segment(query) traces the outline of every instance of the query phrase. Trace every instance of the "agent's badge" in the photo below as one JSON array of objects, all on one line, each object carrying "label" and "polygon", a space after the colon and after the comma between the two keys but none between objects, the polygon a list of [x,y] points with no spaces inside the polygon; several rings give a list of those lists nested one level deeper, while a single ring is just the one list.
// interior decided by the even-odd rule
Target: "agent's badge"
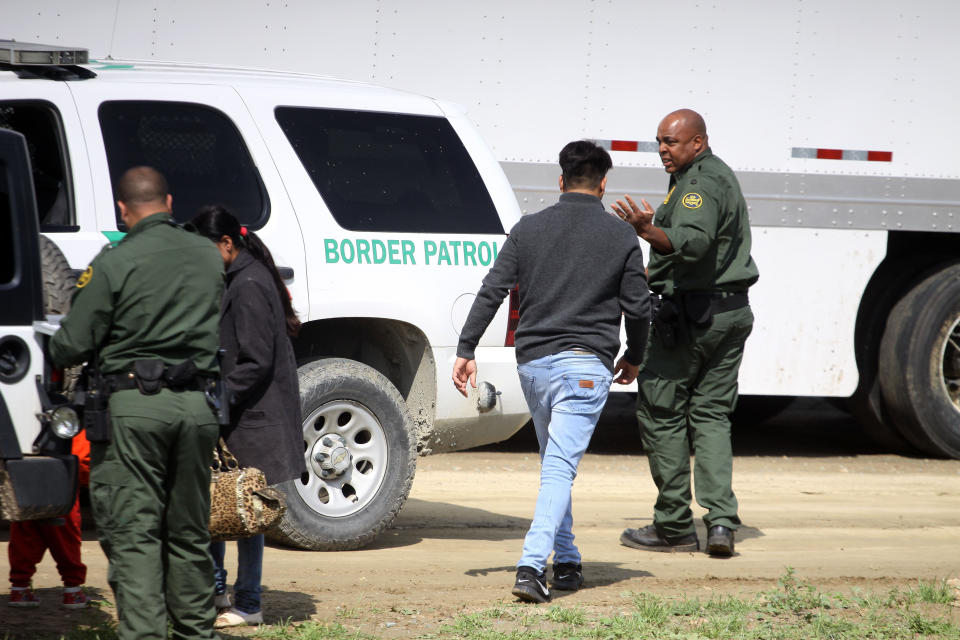
[{"label": "agent's badge", "polygon": [[683,206],[689,209],[696,209],[701,207],[702,203],[702,198],[699,194],[694,192],[684,195],[682,202]]},{"label": "agent's badge", "polygon": [[78,278],[76,284],[77,288],[83,288],[89,283],[92,278],[93,274],[93,270],[92,265],[87,267],[84,271]]}]

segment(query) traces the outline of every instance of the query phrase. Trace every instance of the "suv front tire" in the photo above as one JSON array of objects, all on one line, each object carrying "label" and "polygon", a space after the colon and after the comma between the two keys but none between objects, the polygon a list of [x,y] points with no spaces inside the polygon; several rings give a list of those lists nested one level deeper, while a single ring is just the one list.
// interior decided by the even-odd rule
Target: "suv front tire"
[{"label": "suv front tire", "polygon": [[349,359],[329,358],[307,363],[298,369],[303,420],[304,452],[307,471],[301,478],[284,482],[279,487],[287,497],[287,511],[279,524],[269,536],[278,542],[308,550],[350,550],[365,546],[392,523],[409,494],[416,467],[416,440],[406,403],[394,385],[383,375],[367,365]]}]

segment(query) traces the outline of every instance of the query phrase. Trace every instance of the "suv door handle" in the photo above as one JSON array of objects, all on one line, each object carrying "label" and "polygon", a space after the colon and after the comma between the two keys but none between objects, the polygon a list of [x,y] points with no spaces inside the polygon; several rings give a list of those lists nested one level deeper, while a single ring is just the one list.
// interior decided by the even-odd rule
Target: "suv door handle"
[{"label": "suv door handle", "polygon": [[277,271],[281,278],[281,279],[285,281],[293,279],[294,275],[294,269],[290,267],[277,266]]}]

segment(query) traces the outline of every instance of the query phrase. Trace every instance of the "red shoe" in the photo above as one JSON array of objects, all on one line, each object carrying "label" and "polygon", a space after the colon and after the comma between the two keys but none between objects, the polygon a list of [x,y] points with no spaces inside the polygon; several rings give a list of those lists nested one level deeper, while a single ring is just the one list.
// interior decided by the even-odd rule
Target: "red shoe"
[{"label": "red shoe", "polygon": [[65,588],[63,595],[63,607],[70,609],[80,609],[88,606],[89,600],[81,587],[76,587],[74,588]]},{"label": "red shoe", "polygon": [[40,602],[37,596],[29,586],[25,588],[12,588],[9,596],[8,605],[16,607],[34,607],[38,606]]}]

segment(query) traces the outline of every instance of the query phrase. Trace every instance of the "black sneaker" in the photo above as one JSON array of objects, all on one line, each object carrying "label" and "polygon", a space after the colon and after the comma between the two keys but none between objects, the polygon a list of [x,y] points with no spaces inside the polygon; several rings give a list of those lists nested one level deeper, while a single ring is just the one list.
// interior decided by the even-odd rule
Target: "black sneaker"
[{"label": "black sneaker", "polygon": [[716,525],[709,528],[707,546],[707,553],[712,556],[727,557],[733,555],[734,549],[734,532],[726,526]]},{"label": "black sneaker", "polygon": [[553,564],[553,578],[551,582],[551,587],[556,590],[567,591],[577,591],[583,584],[582,565],[566,562]]},{"label": "black sneaker", "polygon": [[516,581],[511,593],[522,601],[541,603],[545,603],[550,601],[551,595],[546,585],[545,572],[536,572],[533,568],[526,566],[520,566],[517,570]]},{"label": "black sneaker", "polygon": [[699,551],[699,541],[696,532],[673,538],[663,537],[652,524],[639,529],[628,528],[623,531],[620,537],[621,544],[638,549],[665,552]]}]

